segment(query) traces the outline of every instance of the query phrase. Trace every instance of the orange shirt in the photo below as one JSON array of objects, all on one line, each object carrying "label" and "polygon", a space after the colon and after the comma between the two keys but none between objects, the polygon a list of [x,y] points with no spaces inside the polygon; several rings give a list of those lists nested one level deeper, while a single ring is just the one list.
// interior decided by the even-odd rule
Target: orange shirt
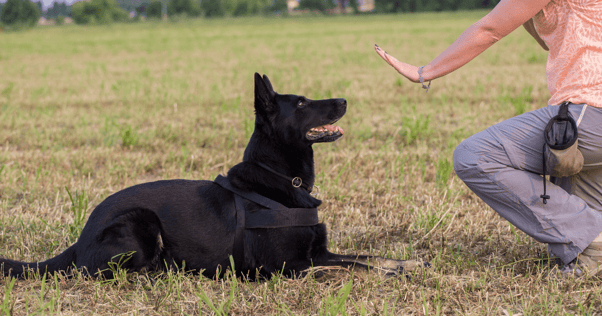
[{"label": "orange shirt", "polygon": [[576,104],[585,103],[591,106],[602,107],[602,0],[552,0],[539,12],[533,18],[536,31],[549,47],[549,54],[546,67],[548,89],[552,95],[547,104],[556,105],[568,100]]}]

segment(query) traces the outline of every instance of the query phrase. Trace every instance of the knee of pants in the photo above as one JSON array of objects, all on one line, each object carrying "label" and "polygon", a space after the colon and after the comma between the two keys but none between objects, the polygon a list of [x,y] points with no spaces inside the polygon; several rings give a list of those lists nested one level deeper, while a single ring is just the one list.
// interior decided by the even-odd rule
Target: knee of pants
[{"label": "knee of pants", "polygon": [[473,137],[469,137],[471,138],[466,139],[459,144],[454,151],[453,156],[454,168],[455,172],[459,178],[465,182],[468,179],[475,176],[477,169],[479,157],[476,150],[475,141]]}]

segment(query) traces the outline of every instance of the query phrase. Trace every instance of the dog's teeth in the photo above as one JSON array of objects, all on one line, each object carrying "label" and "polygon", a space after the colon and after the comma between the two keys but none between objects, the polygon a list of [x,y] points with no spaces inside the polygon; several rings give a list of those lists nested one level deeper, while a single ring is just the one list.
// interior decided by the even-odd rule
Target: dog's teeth
[{"label": "dog's teeth", "polygon": [[325,125],[312,128],[307,132],[307,138],[312,140],[319,139],[326,136],[336,136],[341,135],[344,133],[342,129],[338,126],[327,124],[329,125]]}]

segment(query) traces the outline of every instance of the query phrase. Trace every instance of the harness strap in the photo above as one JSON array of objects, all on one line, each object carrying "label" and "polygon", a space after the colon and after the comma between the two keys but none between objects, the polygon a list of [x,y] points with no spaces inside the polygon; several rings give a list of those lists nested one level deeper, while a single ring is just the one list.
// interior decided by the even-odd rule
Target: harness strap
[{"label": "harness strap", "polygon": [[228,190],[244,198],[260,205],[268,209],[279,211],[290,212],[291,210],[294,212],[298,212],[302,211],[307,212],[311,212],[315,211],[317,215],[317,208],[289,208],[273,200],[267,198],[255,192],[251,191],[244,191],[239,189],[232,186],[227,178],[220,175],[218,175],[214,182],[219,185]]},{"label": "harness strap", "polygon": [[[244,262],[245,252],[244,241],[245,229],[260,228],[277,228],[288,227],[311,226],[319,224],[317,208],[289,208],[277,202],[260,195],[255,192],[241,190],[232,186],[228,179],[218,174],[214,182],[223,188],[235,194],[236,224],[235,234],[233,248],[233,254],[235,269],[240,271]],[[265,207],[255,211],[247,211],[245,208],[245,199]]]},{"label": "harness strap", "polygon": [[233,252],[234,267],[235,271],[242,271],[242,266],[244,262],[245,254],[244,244],[245,226],[245,214],[243,200],[237,195],[235,195],[236,221],[237,219],[236,226],[234,237]]},{"label": "harness strap", "polygon": [[291,208],[286,211],[270,209],[262,209],[250,212],[248,211],[245,212],[246,218],[246,228],[275,228],[292,227],[313,226],[319,223],[317,208]]},{"label": "harness strap", "polygon": [[253,162],[257,165],[258,165],[266,170],[271,172],[276,175],[286,180],[291,181],[291,185],[296,188],[300,187],[304,189],[309,193],[311,193],[313,189],[313,186],[310,187],[307,183],[304,183],[302,179],[298,177],[291,178],[283,174],[278,172],[264,164],[260,162]]}]

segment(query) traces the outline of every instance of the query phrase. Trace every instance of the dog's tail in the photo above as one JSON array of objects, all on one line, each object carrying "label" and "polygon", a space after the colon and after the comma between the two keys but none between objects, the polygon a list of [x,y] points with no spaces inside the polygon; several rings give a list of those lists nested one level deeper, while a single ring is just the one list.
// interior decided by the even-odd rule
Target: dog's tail
[{"label": "dog's tail", "polygon": [[7,276],[18,278],[26,278],[29,272],[35,273],[37,276],[37,272],[41,276],[45,273],[54,273],[58,271],[65,271],[72,267],[72,265],[75,260],[75,245],[73,245],[55,257],[42,262],[36,262],[30,263],[2,258],[0,258],[0,272]]}]

